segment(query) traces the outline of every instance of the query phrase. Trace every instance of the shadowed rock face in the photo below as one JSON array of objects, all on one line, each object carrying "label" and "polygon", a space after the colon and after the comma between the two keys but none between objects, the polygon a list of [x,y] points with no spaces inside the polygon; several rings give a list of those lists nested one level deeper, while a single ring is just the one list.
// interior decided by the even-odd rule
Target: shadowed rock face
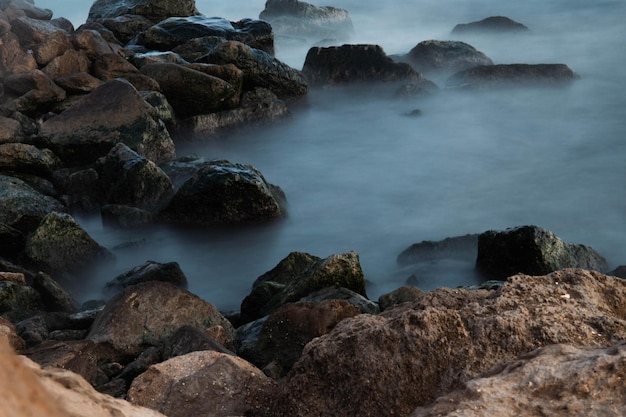
[{"label": "shadowed rock face", "polygon": [[92,5],[90,9],[87,21],[90,22],[106,18],[112,18],[125,15],[140,15],[145,17],[155,23],[159,22],[171,16],[189,16],[198,15],[199,13],[195,5],[195,0],[126,0],[122,1],[116,0],[96,0]]},{"label": "shadowed rock face", "polygon": [[463,24],[459,24],[455,26],[452,32],[454,34],[490,33],[512,33],[529,31],[526,26],[507,17],[501,16],[492,16],[479,21]]}]

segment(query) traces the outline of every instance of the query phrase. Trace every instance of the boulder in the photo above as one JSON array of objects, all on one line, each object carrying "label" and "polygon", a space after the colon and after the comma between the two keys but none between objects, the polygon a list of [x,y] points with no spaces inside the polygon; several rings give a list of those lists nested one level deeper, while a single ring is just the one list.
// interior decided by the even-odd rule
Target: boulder
[{"label": "boulder", "polygon": [[625,369],[622,365],[626,360],[626,343],[622,341],[608,348],[583,348],[562,344],[551,345],[521,356],[517,359],[499,364],[476,378],[465,383],[463,388],[439,398],[433,405],[416,409],[408,417],[448,417],[462,415],[468,417],[488,416],[493,417],[507,417],[513,415],[524,417],[534,417],[539,412],[544,415],[591,416],[589,415],[622,417],[625,408],[626,396],[622,382],[626,377]]},{"label": "boulder", "polygon": [[122,1],[116,0],[97,0],[91,5],[87,20],[88,22],[97,21],[101,19],[112,18],[125,15],[140,15],[156,23],[173,16],[191,16],[199,14],[195,4],[195,0],[126,0]]},{"label": "boulder", "polygon": [[404,286],[399,288],[388,293],[384,294],[380,296],[378,301],[381,312],[390,308],[403,303],[408,302],[414,302],[418,300],[424,296],[425,292],[418,288],[410,286]]},{"label": "boulder", "polygon": [[37,229],[27,239],[25,250],[26,256],[43,270],[52,273],[73,272],[93,265],[98,262],[112,259],[113,255],[105,248],[101,246],[94,240],[89,235],[76,221],[72,216],[66,213],[52,212],[45,217]]},{"label": "boulder", "polygon": [[100,177],[103,189],[105,203],[125,205],[151,211],[155,211],[161,208],[174,194],[174,187],[172,182],[166,174],[153,162],[140,155],[123,143],[117,143],[103,159],[100,165]]},{"label": "boulder", "polygon": [[38,7],[33,3],[26,0],[13,0],[6,2],[1,7],[10,14],[13,13],[17,14],[21,12],[25,16],[35,19],[42,20],[50,20],[54,13],[49,9],[45,9]]},{"label": "boulder", "polygon": [[191,352],[209,350],[234,355],[234,353],[229,350],[206,331],[190,326],[185,325],[178,329],[165,344],[163,351],[163,357],[167,359],[178,356],[181,356]]},{"label": "boulder", "polygon": [[180,288],[187,288],[187,279],[177,262],[161,263],[153,261],[148,261],[143,264],[136,267],[118,276],[113,280],[107,283],[106,287],[110,289],[121,290],[127,287],[138,284],[143,282],[154,281],[166,282],[174,285]]},{"label": "boulder", "polygon": [[78,302],[54,280],[48,275],[40,271],[33,280],[32,287],[39,292],[45,310],[51,312],[75,312],[78,310],[79,306]]},{"label": "boulder", "polygon": [[52,172],[62,166],[62,162],[53,152],[48,149],[40,149],[32,145],[23,143],[8,143],[4,144],[0,144],[0,171],[14,171],[45,176],[50,176]]},{"label": "boulder", "polygon": [[416,83],[425,91],[432,91],[437,87],[412,68],[408,63],[397,63],[387,56],[380,46],[367,44],[347,45],[323,47],[314,47],[309,50],[306,56],[302,71],[309,83],[315,86],[361,82],[380,82],[397,81]]},{"label": "boulder", "polygon": [[220,417],[248,415],[264,407],[264,398],[275,389],[275,383],[256,368],[242,359],[231,355],[212,351],[197,351],[185,355],[176,357],[155,365],[133,380],[127,398],[132,404],[150,407],[170,417],[185,417],[202,415]]},{"label": "boulder", "polygon": [[91,74],[101,80],[106,81],[118,78],[127,78],[130,82],[130,77],[138,73],[139,70],[127,60],[123,57],[115,53],[110,53],[101,55],[94,59],[92,63]]},{"label": "boulder", "polygon": [[274,55],[274,36],[271,25],[261,20],[244,19],[238,22],[232,22],[224,18],[200,16],[190,17],[171,17],[147,29],[140,39],[140,44],[151,50],[167,51],[196,38],[215,37],[236,41],[246,44],[253,48],[261,50],[271,55]]},{"label": "boulder", "polygon": [[[26,16],[22,16],[11,20],[11,31],[18,37],[23,48],[32,50],[36,58],[35,50],[53,39],[55,43],[59,42],[63,37],[68,35],[66,31],[49,20],[45,20],[33,18]],[[65,43],[65,41],[61,41],[65,50],[71,47],[71,43]],[[39,62],[40,65],[44,65],[47,62]],[[58,37],[59,33],[62,37]]]},{"label": "boulder", "polygon": [[55,178],[62,188],[64,193],[63,198],[66,203],[72,210],[76,210],[91,213],[97,212],[103,200],[103,184],[97,171],[94,168],[90,167],[85,169],[80,169],[73,172],[69,170],[59,170],[55,172]]},{"label": "boulder", "polygon": [[173,159],[175,152],[173,142],[162,122],[160,122],[153,107],[149,105],[129,82],[119,79],[115,79],[105,83],[89,94],[84,96],[64,112],[45,121],[41,126],[40,135],[45,143],[69,166],[78,166],[93,163],[98,158],[105,155],[118,143],[122,142],[146,158],[158,163]]},{"label": "boulder", "polygon": [[332,39],[347,40],[353,33],[353,26],[348,11],[344,9],[328,6],[319,7],[312,4],[296,0],[268,0],[265,4],[265,8],[259,15],[260,19],[270,22],[275,33],[284,36],[292,36],[321,39]]},{"label": "boulder", "polygon": [[171,223],[209,225],[213,226],[258,223],[284,217],[285,213],[283,208],[284,196],[279,188],[268,183],[260,172],[252,166],[234,163],[227,161],[212,161],[200,169],[182,185],[168,204],[160,213],[160,219]]},{"label": "boulder", "polygon": [[23,233],[28,233],[34,231],[38,226],[45,216],[52,212],[61,212],[65,211],[64,206],[58,201],[53,198],[41,194],[32,188],[23,181],[16,178],[3,175],[0,175],[0,223],[4,224],[18,230]]},{"label": "boulder", "polygon": [[114,204],[105,204],[99,209],[103,224],[107,227],[115,227],[124,229],[135,228],[151,224],[154,222],[154,214],[150,211],[124,205]]},{"label": "boulder", "polygon": [[41,296],[36,290],[29,286],[18,283],[7,281],[0,281],[0,313],[5,313],[17,310],[37,310],[42,308]]},{"label": "boulder", "polygon": [[100,23],[114,34],[115,38],[119,40],[123,44],[127,44],[138,34],[145,31],[155,24],[144,16],[133,14],[124,14],[118,16],[102,18],[98,18],[98,22]]},{"label": "boulder", "polygon": [[519,33],[529,31],[526,26],[507,17],[501,16],[492,16],[479,21],[472,22],[464,24],[458,24],[453,28],[452,33],[458,35],[462,34],[493,33],[499,34],[506,33]]},{"label": "boulder", "polygon": [[0,317],[0,344],[6,344],[11,347],[15,351],[22,351],[25,347],[25,343],[17,333],[15,326],[9,321],[3,317]]},{"label": "boulder", "polygon": [[22,131],[22,127],[20,122],[12,118],[0,116],[0,144],[8,143],[18,141],[23,136]]},{"label": "boulder", "polygon": [[482,52],[478,51],[472,46],[463,42],[455,41],[427,40],[419,43],[409,51],[405,58],[416,70],[426,73],[431,72],[456,72],[482,65],[493,65],[493,61]]},{"label": "boulder", "polygon": [[358,293],[347,288],[336,286],[331,286],[312,292],[299,300],[302,301],[317,302],[327,300],[344,300],[358,309],[360,313],[371,314],[380,314],[380,309],[377,303]]},{"label": "boulder", "polygon": [[15,73],[4,78],[4,89],[13,97],[17,97],[7,106],[10,110],[33,114],[41,114],[45,112],[54,105],[60,102],[66,98],[66,92],[52,81],[45,73],[37,69],[26,72]]},{"label": "boulder", "polygon": [[239,103],[241,90],[235,86],[222,79],[188,67],[173,63],[153,63],[145,65],[141,68],[141,73],[150,77],[157,81],[163,94],[164,94],[178,116],[182,118],[229,109],[234,107]]},{"label": "boulder", "polygon": [[88,73],[90,69],[91,63],[89,59],[83,54],[73,49],[67,49],[64,53],[54,57],[41,70],[58,85],[62,87],[64,86],[58,82],[58,78],[69,76],[78,73]]},{"label": "boulder", "polygon": [[454,259],[474,262],[477,256],[478,234],[467,234],[467,235],[449,238],[439,241],[423,241],[412,245],[400,253],[397,258],[398,265],[408,265],[420,262],[427,262],[442,259]]},{"label": "boulder", "polygon": [[375,316],[362,314],[342,321],[328,334],[309,342],[268,409],[266,416],[295,415],[338,415],[347,416],[409,415],[416,407],[429,405],[438,397],[457,388],[499,363],[510,360],[544,346],[561,343],[592,347],[607,347],[626,336],[624,313],[626,282],[591,271],[569,269],[538,277],[517,275],[508,279],[501,289],[494,291],[441,288],[427,293],[416,302],[403,304]]},{"label": "boulder", "polygon": [[10,74],[16,73],[27,72],[37,69],[37,63],[33,55],[28,53],[23,49],[17,36],[14,33],[10,32],[0,36],[0,76],[5,77]]},{"label": "boulder", "polygon": [[96,60],[100,55],[115,54],[120,50],[120,45],[110,42],[104,38],[102,34],[95,30],[84,28],[86,29],[80,29],[72,34],[71,38],[75,49],[83,54],[91,60]]},{"label": "boulder", "polygon": [[521,87],[528,86],[555,86],[566,85],[580,77],[565,64],[498,64],[496,65],[479,66],[456,73],[446,80],[446,86],[452,87],[475,88],[473,89],[515,86]]},{"label": "boulder", "polygon": [[358,255],[355,251],[342,254],[334,254],[324,259],[301,252],[292,252],[274,268],[261,276],[254,282],[251,293],[243,299],[241,306],[241,320],[245,323],[267,315],[285,303],[294,302],[316,291],[331,287],[344,287],[366,297],[365,282]]},{"label": "boulder", "polygon": [[55,78],[55,83],[65,90],[69,94],[75,94],[77,95],[90,93],[103,84],[103,81],[85,72],[77,72],[71,74],[59,76],[60,77]]},{"label": "boulder", "polygon": [[188,325],[202,329],[214,326],[220,326],[224,329],[229,340],[234,340],[234,328],[219,312],[214,306],[185,290],[168,283],[153,281],[138,284],[127,288],[112,298],[96,319],[87,338],[98,343],[106,343],[130,356],[137,355],[146,348],[150,346],[160,346],[167,340],[183,325]]},{"label": "boulder", "polygon": [[565,268],[582,268],[604,272],[608,271],[608,265],[605,259],[592,248],[579,244],[566,243],[549,231],[535,226],[524,226],[501,231],[487,231],[478,236],[478,255],[476,261],[476,268],[486,279],[503,280],[509,276],[520,272],[531,275],[542,275]]}]

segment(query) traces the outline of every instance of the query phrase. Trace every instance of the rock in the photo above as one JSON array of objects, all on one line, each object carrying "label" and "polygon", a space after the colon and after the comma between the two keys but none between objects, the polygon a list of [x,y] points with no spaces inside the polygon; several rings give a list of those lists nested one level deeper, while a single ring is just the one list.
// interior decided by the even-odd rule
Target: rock
[{"label": "rock", "polygon": [[37,310],[42,307],[40,294],[36,290],[31,287],[7,281],[0,281],[0,313],[5,313],[17,310]]},{"label": "rock", "polygon": [[617,277],[622,278],[626,278],[626,265],[621,265],[616,268],[608,273],[608,275],[616,276]]},{"label": "rock", "polygon": [[331,84],[337,84],[361,82],[374,82],[401,81],[419,84],[424,90],[429,91],[436,89],[435,85],[413,69],[408,63],[396,63],[388,57],[380,46],[374,45],[360,44],[362,45],[348,45],[325,47],[312,47],[307,54],[302,71],[310,84],[316,86]]},{"label": "rock", "polygon": [[[21,16],[11,20],[11,31],[18,37],[23,48],[33,50],[33,54],[37,57],[36,50],[47,42],[52,39],[63,44],[63,49],[67,50],[72,44],[60,40],[63,36],[67,37],[67,32],[63,29],[56,25],[51,20],[38,19],[25,16]],[[39,62],[41,66],[48,62]],[[60,39],[57,35],[62,35]]]},{"label": "rock", "polygon": [[179,356],[153,366],[134,380],[128,393],[128,399],[132,404],[146,406],[159,411],[170,417],[181,417],[207,415],[218,417],[225,416],[247,415],[263,407],[265,398],[276,385],[259,370],[240,358],[231,355],[210,351],[196,351],[183,356]]},{"label": "rock", "polygon": [[443,259],[455,259],[465,261],[475,261],[477,254],[478,234],[468,234],[463,236],[447,238],[440,241],[423,241],[412,245],[398,255],[397,262],[400,265],[408,265],[421,262]]},{"label": "rock", "polygon": [[458,416],[475,417],[481,416],[504,417],[514,414],[521,417],[536,416],[538,411],[545,415],[587,416],[591,415],[614,416],[623,416],[626,398],[621,381],[626,378],[622,364],[626,359],[626,342],[620,342],[607,348],[583,348],[562,344],[553,345],[538,349],[517,359],[497,365],[480,376],[465,383],[465,387],[437,399],[433,405],[414,410],[410,417]]},{"label": "rock", "polygon": [[173,50],[178,46],[194,39],[208,37],[218,37],[227,40],[237,41],[248,45],[252,48],[261,50],[271,55],[274,55],[274,37],[271,26],[267,22],[260,20],[244,19],[238,22],[231,22],[223,18],[200,16],[190,17],[172,17],[162,21],[146,30],[141,39],[140,43],[150,50],[168,51]]},{"label": "rock", "polygon": [[232,326],[218,311],[213,305],[186,291],[164,282],[150,281],[129,287],[112,298],[98,317],[91,328],[88,339],[98,343],[106,343],[130,356],[137,355],[147,347],[160,345],[170,338],[174,332],[184,325],[188,325],[202,329],[214,326],[221,326],[230,340],[234,340],[234,330]]},{"label": "rock", "polygon": [[62,170],[55,172],[55,179],[63,185],[65,196],[65,201],[72,209],[87,212],[97,212],[103,200],[103,186],[98,173],[95,169],[91,168],[81,169],[73,172]]},{"label": "rock", "polygon": [[146,158],[158,163],[173,159],[175,152],[173,142],[163,124],[158,120],[154,108],[148,104],[128,81],[117,79],[105,83],[89,94],[83,97],[62,113],[45,121],[41,126],[40,134],[44,141],[66,164],[75,166],[92,163],[98,158],[107,154],[115,144],[122,142]]},{"label": "rock", "polygon": [[12,8],[13,12],[18,11],[22,12],[26,16],[34,19],[43,20],[49,20],[53,17],[53,12],[49,9],[43,9],[36,6],[32,3],[26,0],[12,0],[6,3],[1,7],[6,10]]},{"label": "rock", "polygon": [[31,71],[37,69],[37,63],[33,55],[28,53],[23,49],[17,36],[14,33],[10,32],[1,36],[0,39],[3,43],[0,43],[0,75],[4,78],[9,74],[13,74]]},{"label": "rock", "polygon": [[124,229],[131,228],[136,228],[152,224],[155,216],[150,211],[128,206],[115,204],[106,204],[101,207],[100,212],[102,220],[104,226],[109,227],[115,227]]},{"label": "rock", "polygon": [[58,311],[65,312],[75,312],[78,310],[79,306],[76,300],[68,293],[55,281],[50,276],[40,271],[36,276],[32,284],[33,288],[38,291],[41,296],[42,302],[46,311],[54,312]]},{"label": "rock", "polygon": [[79,225],[73,217],[66,213],[52,212],[45,217],[38,228],[27,239],[25,250],[26,256],[33,262],[38,265],[44,270],[52,273],[73,272],[91,266],[100,261],[111,260],[113,256],[107,249],[101,246],[89,236],[87,232]]},{"label": "rock", "polygon": [[58,157],[53,152],[48,149],[40,149],[32,145],[23,143],[8,143],[4,144],[0,144],[0,171],[14,171],[37,174],[44,176],[50,176],[53,171],[61,167],[62,163]]},{"label": "rock", "polygon": [[0,281],[6,281],[21,285],[26,285],[26,281],[25,276],[23,273],[13,272],[0,272]]},{"label": "rock", "polygon": [[128,44],[136,35],[149,29],[155,23],[143,16],[135,14],[124,14],[122,15],[105,18],[98,18],[98,22],[100,23],[114,34],[115,38],[119,40],[123,44]]},{"label": "rock", "polygon": [[409,415],[416,407],[429,405],[438,397],[457,388],[499,363],[510,360],[543,346],[559,343],[593,347],[609,346],[626,336],[626,323],[623,306],[626,295],[626,282],[591,271],[569,269],[538,277],[519,275],[509,278],[502,288],[493,292],[483,290],[439,289],[426,293],[420,300],[390,309],[377,316],[361,315],[341,321],[330,333],[308,343],[273,401],[269,402],[267,416],[292,415],[338,415],[347,416]]},{"label": "rock", "polygon": [[235,354],[229,350],[219,342],[206,332],[194,327],[185,325],[178,329],[166,343],[164,349],[163,355],[165,359],[184,355],[191,352],[208,350],[233,355]]},{"label": "rock", "polygon": [[542,275],[565,268],[582,268],[604,272],[608,271],[608,265],[605,259],[590,247],[578,244],[566,243],[549,231],[535,226],[524,226],[502,231],[487,231],[478,236],[478,254],[476,262],[476,269],[487,279],[503,280],[509,276],[520,272],[531,275]]},{"label": "rock", "polygon": [[123,143],[117,143],[102,160],[100,167],[100,176],[104,189],[104,199],[106,203],[125,205],[151,211],[157,211],[170,200],[174,193],[174,187],[172,182],[166,174],[153,162],[140,155]]},{"label": "rock", "polygon": [[5,89],[13,95],[17,97],[8,105],[9,109],[16,111],[34,114],[43,113],[55,104],[60,102],[66,98],[66,92],[58,86],[45,74],[40,70],[36,69],[28,72],[17,73],[5,77],[4,84]]},{"label": "rock", "polygon": [[85,72],[77,72],[55,78],[55,83],[65,90],[69,94],[86,94],[91,92],[103,84],[103,81]]},{"label": "rock", "polygon": [[161,263],[153,261],[148,261],[143,264],[133,268],[129,271],[125,272],[106,284],[106,287],[110,289],[121,290],[130,286],[144,282],[153,281],[167,282],[180,288],[187,289],[187,279],[177,262]]},{"label": "rock", "polygon": [[64,206],[56,200],[50,197],[42,195],[29,186],[23,181],[16,178],[3,175],[0,175],[0,223],[16,229],[23,233],[28,233],[34,231],[46,215],[52,212],[61,212],[65,211]]},{"label": "rock", "polygon": [[319,302],[325,300],[344,300],[358,309],[360,313],[371,314],[380,314],[380,309],[378,304],[370,300],[364,296],[344,287],[333,286],[331,287],[327,287],[311,293],[300,299],[299,301]]},{"label": "rock", "polygon": [[42,71],[59,86],[63,87],[61,83],[57,80],[62,77],[66,77],[78,73],[88,73],[90,69],[91,63],[89,59],[84,54],[72,49],[68,49],[62,54],[56,56],[52,59],[43,67]]},{"label": "rock", "polygon": [[160,218],[170,223],[209,225],[228,225],[258,223],[284,217],[285,213],[282,207],[284,196],[278,187],[269,184],[258,170],[251,166],[223,161],[212,161],[199,170],[181,186],[169,203],[160,213]]},{"label": "rock", "polygon": [[353,251],[348,253],[332,255],[324,259],[300,252],[292,252],[274,268],[258,278],[254,283],[251,293],[243,299],[241,306],[241,320],[245,323],[267,315],[285,303],[298,301],[303,297],[321,289],[338,286],[352,290],[366,297],[365,282],[357,253]]},{"label": "rock", "polygon": [[16,329],[14,325],[9,321],[3,317],[0,317],[0,344],[5,344],[9,346],[14,350],[19,352],[25,348],[25,343],[18,334]]},{"label": "rock", "polygon": [[83,54],[91,60],[96,60],[99,56],[118,53],[120,46],[105,39],[101,33],[95,30],[85,29],[80,29],[72,34],[72,42],[75,49]]},{"label": "rock", "polygon": [[177,115],[184,118],[206,113],[210,113],[235,107],[239,103],[241,90],[219,78],[175,63],[155,63],[144,65],[141,69],[142,74],[149,76],[158,82],[162,92],[174,109]]},{"label": "rock", "polygon": [[446,84],[449,87],[478,88],[488,88],[512,86],[555,86],[564,85],[579,78],[566,64],[499,64],[495,65],[480,66],[458,72],[447,79]]},{"label": "rock", "polygon": [[493,65],[493,61],[482,52],[478,51],[472,46],[464,42],[456,41],[427,40],[419,43],[406,55],[407,61],[414,66],[416,70],[424,73],[441,71],[442,72],[456,72],[482,65]]},{"label": "rock", "polygon": [[529,31],[526,26],[507,17],[499,16],[491,16],[493,17],[488,17],[480,21],[477,21],[465,24],[457,24],[452,31],[453,34],[493,33],[516,33]]},{"label": "rock", "polygon": [[380,296],[378,301],[381,311],[384,311],[390,308],[403,303],[408,302],[414,302],[418,300],[424,296],[425,292],[418,288],[410,286],[403,286],[389,293]]},{"label": "rock", "polygon": [[195,4],[195,0],[125,0],[121,2],[117,0],[96,0],[90,8],[87,20],[89,22],[97,21],[100,19],[113,18],[125,15],[140,15],[156,23],[173,16],[191,16],[199,14]]},{"label": "rock", "polygon": [[130,75],[137,74],[139,70],[127,60],[123,57],[115,53],[107,53],[99,56],[93,60],[91,74],[100,79],[106,81],[118,78],[127,78],[130,82]]},{"label": "rock", "polygon": [[319,7],[308,3],[295,0],[268,0],[265,4],[265,8],[258,17],[271,23],[273,29],[277,34],[285,36],[303,36],[308,38],[325,39],[331,38],[342,40],[348,39],[353,33],[353,26],[348,11],[344,9],[328,6]]},{"label": "rock", "polygon": [[44,317],[40,315],[36,315],[28,318],[17,323],[16,327],[18,334],[28,347],[39,345],[44,341],[48,339],[49,329]]},{"label": "rock", "polygon": [[[12,227],[2,223],[0,223],[0,257],[7,257],[12,258],[19,254],[24,249],[26,238],[24,234],[18,230]],[[8,280],[12,281],[12,279],[7,279],[5,275],[1,275],[0,280]]]},{"label": "rock", "polygon": [[0,116],[0,144],[12,142],[18,140],[22,135],[22,127],[19,121],[15,120],[16,119]]}]

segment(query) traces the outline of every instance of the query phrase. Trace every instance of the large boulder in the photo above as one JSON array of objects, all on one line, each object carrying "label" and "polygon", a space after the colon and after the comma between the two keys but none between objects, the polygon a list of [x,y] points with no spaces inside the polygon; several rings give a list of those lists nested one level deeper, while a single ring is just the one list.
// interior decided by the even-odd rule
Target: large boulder
[{"label": "large boulder", "polygon": [[582,268],[604,272],[608,272],[608,265],[605,259],[593,249],[585,245],[568,243],[565,242],[548,230],[533,226],[524,226],[501,231],[487,231],[478,236],[478,253],[476,261],[476,268],[485,278],[490,279],[502,280],[516,273],[523,273],[531,275],[542,275],[565,268]]},{"label": "large boulder", "polygon": [[343,320],[328,334],[309,342],[278,393],[266,416],[295,415],[325,415],[360,416],[407,415],[419,406],[425,406],[500,362],[514,359],[540,347],[558,343],[567,343],[577,346],[604,347],[626,338],[626,323],[623,306],[626,302],[626,281],[585,270],[563,270],[546,276],[534,277],[519,275],[509,278],[502,288],[494,291],[439,288],[426,294],[414,303],[406,303],[387,310],[377,316],[361,315]]},{"label": "large boulder", "polygon": [[478,51],[472,46],[464,42],[456,41],[427,40],[419,43],[413,48],[409,52],[406,56],[407,61],[414,66],[416,70],[427,73],[439,71],[444,72],[456,72],[481,65],[493,65],[493,61],[482,52]]},{"label": "large boulder", "polygon": [[[26,72],[37,69],[37,63],[33,55],[24,50],[20,44],[19,38],[13,32],[8,32],[0,37],[3,43],[0,43],[0,76],[5,77],[9,74],[24,72]],[[1,83],[2,88],[2,92],[5,84]]]},{"label": "large boulder", "polygon": [[214,306],[185,290],[165,282],[151,281],[131,286],[112,298],[96,319],[88,335],[87,339],[100,343],[107,343],[130,356],[136,356],[146,348],[152,346],[160,346],[183,325],[188,325],[202,329],[214,326],[219,326],[224,329],[228,340],[234,341],[234,329],[228,320],[224,318]]},{"label": "large boulder", "polygon": [[526,26],[507,17],[501,16],[491,16],[479,21],[472,22],[464,24],[458,24],[453,28],[452,33],[458,35],[462,34],[493,33],[499,34],[506,33],[516,33],[529,31]]},{"label": "large boulder", "polygon": [[67,165],[78,166],[93,163],[98,158],[104,156],[118,143],[122,142],[143,156],[157,163],[164,162],[174,158],[175,151],[173,142],[163,123],[158,119],[155,109],[145,101],[139,93],[128,81],[116,79],[105,83],[89,94],[83,97],[62,113],[47,120],[41,125],[40,134],[43,140]]},{"label": "large boulder", "polygon": [[367,82],[398,81],[409,82],[420,85],[423,90],[430,91],[437,88],[434,84],[425,78],[406,63],[396,63],[388,56],[380,46],[376,45],[360,44],[362,45],[347,45],[327,47],[313,47],[308,51],[302,70],[308,82],[312,85],[340,84],[344,83]]},{"label": "large boulder", "polygon": [[198,15],[199,13],[195,5],[195,0],[126,0],[122,1],[116,0],[96,0],[91,6],[87,20],[88,22],[97,21],[101,19],[110,18],[126,15],[139,15],[144,17],[155,23],[159,22],[167,18],[174,16],[189,16]]},{"label": "large boulder", "polygon": [[344,40],[349,38],[353,33],[353,26],[348,11],[344,9],[328,6],[319,7],[312,4],[296,0],[268,0],[265,4],[265,8],[258,17],[271,23],[273,29],[278,35],[323,39],[335,39]]},{"label": "large boulder", "polygon": [[133,404],[148,407],[163,413],[169,417],[208,416],[220,417],[248,415],[264,407],[264,400],[275,388],[275,383],[256,368],[242,359],[231,355],[213,351],[198,351],[176,357],[155,365],[133,380],[127,399]]},{"label": "large boulder", "polygon": [[10,110],[22,112],[30,114],[41,114],[45,112],[54,105],[60,102],[66,98],[66,92],[52,81],[45,73],[38,69],[34,69],[27,72],[22,72],[9,75],[4,78],[4,87],[10,97],[15,97],[7,106]]},{"label": "large boulder", "polygon": [[456,73],[446,80],[446,86],[451,87],[476,88],[487,88],[513,86],[554,86],[565,85],[579,78],[577,74],[565,64],[498,64],[496,65],[483,65],[464,70]]},{"label": "large boulder", "polygon": [[258,223],[284,217],[284,196],[281,190],[277,187],[268,183],[260,172],[252,166],[233,163],[226,161],[210,161],[183,184],[165,208],[160,212],[160,216],[164,221],[183,224],[218,225],[228,225]]},{"label": "large boulder", "polygon": [[136,267],[118,276],[114,279],[106,284],[107,289],[122,290],[127,287],[144,282],[153,281],[167,282],[181,288],[187,288],[187,278],[177,262],[162,263],[153,261],[148,261],[143,264]]},{"label": "large boulder", "polygon": [[365,281],[361,267],[358,254],[353,251],[342,254],[334,254],[324,259],[302,252],[292,252],[274,268],[261,276],[254,282],[251,293],[243,299],[241,306],[241,321],[248,322],[257,319],[269,314],[277,308],[289,302],[294,302],[317,291],[330,287],[344,287],[366,297]]},{"label": "large boulder", "polygon": [[5,144],[0,144],[0,171],[8,171],[21,172],[46,176],[50,176],[54,170],[59,168],[63,165],[60,160],[53,152],[48,149],[40,149],[32,145],[23,143],[9,143]]},{"label": "large boulder", "polygon": [[563,344],[553,345],[538,349],[517,359],[497,365],[478,377],[467,382],[463,388],[441,397],[431,406],[417,408],[409,417],[450,417],[454,416],[477,417],[483,416],[498,417],[507,417],[513,415],[524,417],[535,417],[539,409],[545,415],[591,416],[590,415],[619,417],[625,413],[626,395],[622,382],[626,377],[626,369],[622,365],[626,360],[626,343],[622,341],[607,348],[580,348]]}]

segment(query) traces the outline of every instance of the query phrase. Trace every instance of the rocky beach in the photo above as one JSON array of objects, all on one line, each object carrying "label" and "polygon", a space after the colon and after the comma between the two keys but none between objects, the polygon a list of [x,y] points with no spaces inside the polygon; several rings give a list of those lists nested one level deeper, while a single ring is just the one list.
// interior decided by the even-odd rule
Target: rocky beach
[{"label": "rocky beach", "polygon": [[[0,416],[257,416],[621,416],[626,414],[626,269],[623,248],[609,240],[599,248],[584,241],[571,242],[549,229],[529,222],[443,236],[439,239],[415,238],[382,264],[369,245],[365,254],[353,247],[327,254],[272,243],[302,217],[300,193],[316,194],[266,164],[263,169],[242,159],[230,159],[233,147],[246,147],[250,155],[273,151],[237,140],[292,129],[320,108],[335,111],[334,102],[359,110],[359,102],[383,103],[406,123],[430,124],[428,113],[454,99],[522,101],[536,94],[567,91],[591,76],[563,62],[500,62],[469,43],[495,37],[515,43],[533,31],[523,23],[498,14],[452,25],[447,39],[418,40],[412,48],[390,55],[380,44],[351,42],[359,28],[348,9],[289,0],[268,0],[256,16],[231,20],[202,13],[194,0],[95,0],[85,22],[75,23],[29,0],[0,0],[0,386],[6,398],[0,405]],[[309,208],[341,219],[346,210],[360,220],[362,189],[345,189],[334,198]],[[205,271],[221,262],[226,270],[234,260],[249,277],[234,279],[238,269],[217,278]],[[238,288],[236,304],[218,291],[196,291],[206,285]],[[204,249],[204,239],[235,247],[235,256]],[[304,59],[298,69],[280,57],[288,46]],[[597,222],[622,216],[607,205],[596,209]],[[530,187],[520,183],[509,199],[531,199]],[[329,226],[336,235],[358,234],[354,227]],[[406,210],[415,200],[395,200],[393,210]],[[327,127],[338,131],[352,132],[348,122]],[[314,225],[297,232],[314,241]],[[192,236],[175,253],[176,236]],[[430,282],[433,274],[453,276],[451,281]],[[124,240],[113,246],[104,236],[109,233]],[[247,257],[246,246],[265,249]],[[154,246],[168,247],[165,261]],[[201,259],[189,268],[189,252]],[[323,180],[331,183],[346,175],[338,174]]]}]

